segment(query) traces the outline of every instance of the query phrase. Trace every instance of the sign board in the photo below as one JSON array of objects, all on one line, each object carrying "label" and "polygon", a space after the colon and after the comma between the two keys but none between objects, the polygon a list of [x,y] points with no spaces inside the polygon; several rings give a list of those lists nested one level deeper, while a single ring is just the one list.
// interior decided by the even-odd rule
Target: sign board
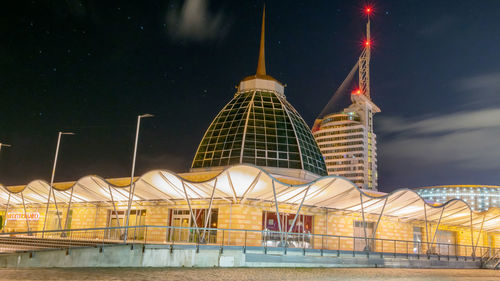
[{"label": "sign board", "polygon": [[[25,214],[23,213],[8,213],[6,217],[6,220],[13,221],[21,220],[25,220]],[[40,216],[39,212],[28,212],[27,214],[28,220],[33,221],[37,221],[39,220]]]}]

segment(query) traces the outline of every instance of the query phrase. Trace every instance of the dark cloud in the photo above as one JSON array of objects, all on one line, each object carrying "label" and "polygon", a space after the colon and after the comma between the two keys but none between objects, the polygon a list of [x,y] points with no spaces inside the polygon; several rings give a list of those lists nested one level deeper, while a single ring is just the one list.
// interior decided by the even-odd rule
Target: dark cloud
[{"label": "dark cloud", "polygon": [[419,29],[419,34],[425,37],[432,37],[436,36],[441,35],[449,30],[457,22],[455,18],[451,17],[451,16],[446,15],[442,17],[429,24],[423,26],[423,27],[420,31]]},{"label": "dark cloud", "polygon": [[[463,95],[463,99],[471,105],[478,105],[487,107],[497,105],[500,101],[500,72],[494,72],[492,73],[486,73],[465,78],[462,79],[457,82],[455,87],[458,92]],[[500,119],[500,116],[496,117]]]},{"label": "dark cloud", "polygon": [[481,170],[500,169],[500,149],[498,149],[498,141],[500,137],[500,108],[494,108],[487,110],[475,110],[459,112],[420,119],[389,117],[379,117],[379,131],[383,134],[393,134],[393,138],[380,144],[386,158],[401,161],[410,161],[414,164],[422,166],[446,164],[450,168],[457,170]]}]

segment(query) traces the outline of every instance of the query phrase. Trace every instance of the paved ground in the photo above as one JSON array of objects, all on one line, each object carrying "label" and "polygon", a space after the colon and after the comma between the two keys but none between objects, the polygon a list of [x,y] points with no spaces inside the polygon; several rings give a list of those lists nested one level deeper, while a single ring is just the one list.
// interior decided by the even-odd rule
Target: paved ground
[{"label": "paved ground", "polygon": [[247,268],[227,269],[188,269],[176,268],[162,269],[144,268],[136,269],[132,268],[86,269],[81,268],[77,269],[0,269],[0,280],[135,280],[197,280],[201,281],[208,280],[317,280],[336,280],[351,281],[355,280],[384,281],[396,280],[413,281],[438,280],[463,281],[476,280],[481,281],[500,280],[500,271],[486,270],[414,269],[376,269],[372,268],[352,269],[310,269],[306,268],[288,269],[274,269],[270,268],[254,269]]}]

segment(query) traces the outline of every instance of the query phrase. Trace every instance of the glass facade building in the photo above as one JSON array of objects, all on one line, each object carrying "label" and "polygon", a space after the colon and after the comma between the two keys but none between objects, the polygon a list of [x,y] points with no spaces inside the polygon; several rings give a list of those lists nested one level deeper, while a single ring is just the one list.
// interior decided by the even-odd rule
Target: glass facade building
[{"label": "glass facade building", "polygon": [[417,193],[426,200],[429,201],[439,203],[444,203],[453,199],[460,199],[466,202],[474,211],[485,211],[493,207],[500,208],[500,186],[483,185],[485,186],[477,185],[446,185],[444,186],[436,186],[416,188]]},{"label": "glass facade building", "polygon": [[381,111],[370,99],[363,95],[357,94],[352,94],[351,98],[353,102],[349,107],[338,113],[328,114],[322,118],[316,120],[313,130],[313,134],[326,163],[328,175],[338,175],[347,178],[361,188],[377,190],[378,184],[377,159],[377,150],[376,135],[373,129],[373,114]]}]

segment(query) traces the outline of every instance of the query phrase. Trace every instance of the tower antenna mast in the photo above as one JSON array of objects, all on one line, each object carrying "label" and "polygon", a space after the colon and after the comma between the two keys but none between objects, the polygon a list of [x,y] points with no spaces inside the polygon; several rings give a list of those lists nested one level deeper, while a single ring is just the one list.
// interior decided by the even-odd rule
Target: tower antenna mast
[{"label": "tower antenna mast", "polygon": [[363,9],[367,16],[366,33],[366,39],[364,43],[364,48],[360,56],[358,61],[359,73],[359,88],[361,91],[361,93],[370,99],[370,64],[371,48],[370,25],[370,16],[373,11],[372,7],[368,6]]}]

